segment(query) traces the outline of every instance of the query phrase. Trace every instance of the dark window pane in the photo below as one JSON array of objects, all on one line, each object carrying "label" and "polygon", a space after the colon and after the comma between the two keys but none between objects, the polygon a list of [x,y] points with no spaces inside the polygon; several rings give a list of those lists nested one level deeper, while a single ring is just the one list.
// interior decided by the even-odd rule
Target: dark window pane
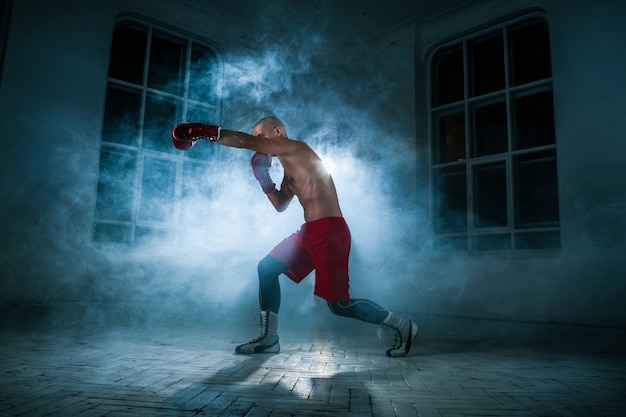
[{"label": "dark window pane", "polygon": [[176,163],[172,161],[155,158],[144,157],[144,161],[141,185],[141,200],[139,214],[139,220],[144,221],[167,223],[172,221],[174,212],[176,168]]},{"label": "dark window pane", "polygon": [[93,234],[94,241],[102,243],[117,243],[128,244],[132,243],[132,226],[128,224],[117,224],[100,222],[96,222],[94,225]]},{"label": "dark window pane", "polygon": [[514,86],[534,81],[551,77],[551,70],[549,36],[547,24],[543,21],[536,21],[532,24],[510,29],[511,80]]},{"label": "dark window pane", "polygon": [[491,227],[500,227],[507,226],[508,222],[506,175],[506,168],[504,162],[498,162],[494,163],[484,164],[474,166],[473,172],[474,194],[474,226],[478,228]]},{"label": "dark window pane", "polygon": [[456,166],[434,169],[434,179],[435,185],[434,189],[435,213],[435,228],[437,232],[452,232],[465,231],[467,228],[467,201],[466,178],[465,164]]},{"label": "dark window pane", "polygon": [[152,244],[156,241],[163,240],[168,236],[169,230],[161,228],[149,227],[142,227],[138,226],[135,229],[134,243],[139,245],[144,244]]},{"label": "dark window pane", "polygon": [[141,96],[139,92],[126,90],[119,88],[109,87],[107,91],[102,138],[103,141],[123,144],[137,147],[139,135],[140,110]]},{"label": "dark window pane", "polygon": [[496,34],[492,35],[485,39],[481,39],[471,42],[468,47],[469,55],[470,85],[470,95],[475,96],[503,89],[505,85],[504,50],[502,33],[499,30]]},{"label": "dark window pane", "polygon": [[477,157],[496,154],[508,151],[507,128],[507,122],[506,103],[503,101],[478,107],[472,109],[472,156]]},{"label": "dark window pane", "polygon": [[515,174],[517,227],[556,226],[559,221],[558,187],[557,178],[556,155],[554,150],[517,156],[514,158]]},{"label": "dark window pane", "polygon": [[210,179],[211,177],[211,166],[203,161],[197,161],[185,160],[183,167],[183,178],[192,179],[189,181],[183,181],[183,199],[188,199],[200,197],[210,197],[212,192]]},{"label": "dark window pane", "polygon": [[205,105],[195,105],[190,103],[188,106],[187,113],[186,121],[193,122],[199,122],[211,124],[216,124],[217,120],[216,109]]},{"label": "dark window pane", "polygon": [[191,53],[191,61],[189,85],[189,98],[207,103],[214,104],[217,94],[217,86],[218,82],[217,75],[218,68],[216,55],[208,48],[193,43]]},{"label": "dark window pane", "polygon": [[435,163],[442,163],[454,161],[466,160],[465,129],[465,117],[464,112],[454,113],[455,114],[436,115],[434,122],[436,135],[436,144]]},{"label": "dark window pane", "polygon": [[139,25],[126,22],[118,25],[114,30],[109,68],[109,77],[139,85],[143,85],[143,77],[145,61],[145,54],[147,39],[147,29]]},{"label": "dark window pane", "polygon": [[467,238],[464,234],[463,236],[436,236],[434,242],[434,250],[442,252],[466,252],[468,249],[468,245]]},{"label": "dark window pane", "polygon": [[148,95],[146,99],[144,125],[143,148],[162,152],[175,153],[176,151],[172,144],[171,133],[172,127],[180,120],[181,108],[181,102],[175,101],[152,95]]},{"label": "dark window pane", "polygon": [[133,217],[133,207],[134,191],[136,172],[136,152],[106,147],[102,149],[100,156],[100,167],[97,190],[96,213],[96,218],[103,219],[122,221],[131,221]]},{"label": "dark window pane", "polygon": [[[207,218],[211,216],[207,211],[211,204],[210,200],[212,196],[214,186],[213,181],[215,177],[214,172],[212,167],[204,161],[193,161],[185,159],[183,166],[183,176],[184,180],[182,186],[182,200],[180,221],[183,226],[201,228],[206,227],[207,223]],[[206,143],[196,146],[203,145],[207,148],[217,148],[211,144]],[[201,215],[198,213],[206,213]]]},{"label": "dark window pane", "polygon": [[432,100],[435,106],[441,105],[461,100],[464,98],[463,54],[461,46],[455,46],[454,48],[446,49],[439,52],[433,60],[431,73],[434,77],[432,85],[433,87],[433,96]]},{"label": "dark window pane", "polygon": [[488,251],[511,250],[511,238],[509,234],[491,234],[489,235],[476,235],[471,238],[471,246],[473,250],[480,251]]},{"label": "dark window pane", "polygon": [[536,249],[556,249],[560,248],[560,235],[559,231],[543,231],[541,232],[517,233],[515,239],[516,245],[516,249],[529,250]]},{"label": "dark window pane", "polygon": [[549,91],[536,94],[518,97],[514,101],[513,105],[514,117],[514,142],[516,150],[554,144],[555,138],[552,92]]},{"label": "dark window pane", "polygon": [[184,73],[185,63],[186,41],[174,38],[158,32],[154,32],[151,43],[150,54],[150,59],[148,73],[148,87],[182,96],[184,89]]}]

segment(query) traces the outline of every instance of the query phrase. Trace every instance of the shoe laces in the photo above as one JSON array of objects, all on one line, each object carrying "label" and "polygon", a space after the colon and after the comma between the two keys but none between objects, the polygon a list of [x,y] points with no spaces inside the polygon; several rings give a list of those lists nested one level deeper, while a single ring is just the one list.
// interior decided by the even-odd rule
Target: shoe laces
[{"label": "shoe laces", "polygon": [[388,325],[383,323],[379,326],[377,331],[378,335],[379,342],[385,343],[385,334],[390,330],[393,334],[393,341],[392,348],[397,349],[401,348],[403,343],[401,334],[400,330],[393,326]]},{"label": "shoe laces", "polygon": [[268,325],[267,321],[269,320],[269,315],[268,313],[263,320],[263,315],[259,312],[256,312],[254,316],[254,320],[257,324],[258,332],[259,330],[259,335],[247,343],[254,343],[258,342],[264,338],[267,334]]}]

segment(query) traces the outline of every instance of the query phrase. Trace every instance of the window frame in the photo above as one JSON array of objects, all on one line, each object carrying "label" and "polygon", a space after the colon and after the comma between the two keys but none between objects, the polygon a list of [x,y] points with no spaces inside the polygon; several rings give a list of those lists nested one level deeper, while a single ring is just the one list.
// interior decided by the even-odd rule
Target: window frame
[{"label": "window frame", "polygon": [[[427,83],[426,93],[427,117],[427,132],[429,143],[428,169],[429,181],[429,213],[431,229],[431,247],[437,252],[457,252],[471,254],[494,253],[509,254],[533,251],[561,251],[558,178],[555,186],[557,215],[556,224],[532,227],[518,227],[518,199],[520,193],[516,189],[518,177],[516,164],[519,156],[545,151],[553,152],[555,176],[558,166],[556,162],[557,154],[556,131],[554,124],[554,101],[552,101],[552,118],[554,139],[552,143],[525,149],[516,149],[513,143],[515,114],[512,107],[517,97],[545,92],[549,92],[553,98],[553,75],[530,82],[513,85],[511,63],[513,58],[510,48],[512,30],[537,21],[542,21],[548,29],[548,47],[551,48],[548,21],[544,11],[531,11],[499,21],[448,39],[434,46],[427,55],[426,65]],[[474,172],[477,167],[503,162],[506,173],[506,225],[485,227],[475,227],[474,208],[476,197]],[[503,44],[504,87],[480,94],[472,95],[470,75],[470,46],[472,42],[490,38],[501,32]],[[490,104],[503,102],[506,110],[506,126],[507,148],[505,152],[476,156],[472,148],[474,135],[472,111]],[[460,173],[465,166],[465,229],[442,231],[441,226],[445,220],[440,214],[446,207],[438,193],[439,187],[447,172],[456,170]],[[441,117],[460,114],[463,119],[464,156],[443,158],[441,155],[443,149],[440,130]],[[457,59],[451,55],[461,49],[463,98],[458,98],[460,92],[446,91],[449,96],[457,98],[440,103],[438,89],[442,84],[441,77],[450,77],[445,68],[439,70],[439,74],[435,74],[434,65],[441,65],[446,58]],[[546,248],[525,247],[524,238],[532,237],[532,233],[556,236],[558,243]],[[482,249],[478,240],[506,234],[511,245]],[[451,84],[458,88],[457,75]],[[446,244],[439,243],[447,240]],[[464,204],[457,202],[457,206]]]},{"label": "window frame", "polygon": [[13,0],[2,0],[0,3],[0,89],[2,86],[4,68],[7,43],[13,3]]},{"label": "window frame", "polygon": [[[92,237],[94,243],[100,245],[112,245],[133,246],[143,243],[143,232],[149,238],[158,238],[173,233],[177,235],[181,228],[182,202],[186,186],[183,180],[186,169],[194,169],[200,164],[207,170],[211,170],[211,164],[207,161],[206,154],[212,147],[206,147],[203,152],[186,153],[175,149],[170,142],[157,149],[146,147],[147,123],[148,117],[146,113],[152,99],[165,100],[174,107],[176,115],[172,117],[176,123],[187,121],[201,121],[218,124],[221,119],[221,94],[223,75],[223,60],[216,47],[209,41],[183,31],[158,23],[128,15],[119,15],[112,26],[110,54],[113,50],[116,31],[120,25],[134,26],[146,32],[141,83],[136,83],[113,77],[107,69],[104,110],[111,90],[139,95],[139,109],[128,107],[131,111],[138,110],[137,130],[138,136],[135,143],[124,143],[110,140],[105,136],[107,125],[107,111],[103,111],[100,138],[100,152]],[[102,169],[107,169],[102,165],[105,152],[118,152],[134,159],[134,171],[131,189],[132,199],[129,219],[120,220],[107,216],[103,217],[99,209],[109,195],[100,192]],[[180,51],[185,62],[181,61],[182,93],[177,94],[151,85],[150,78],[152,46],[153,38],[161,36],[170,37],[184,45]],[[150,202],[151,195],[147,195],[142,188],[148,180],[146,166],[149,162],[160,163],[169,163],[174,173],[171,212],[165,215],[164,219],[142,218],[143,203]],[[210,87],[211,92],[207,102],[199,98],[190,97],[190,83],[194,70],[192,64],[194,53],[200,50],[211,53],[211,80],[216,83]],[[121,239],[108,239],[103,235],[99,235],[103,229],[115,230],[116,227],[125,232],[118,236],[127,236]],[[198,109],[205,109],[207,119],[197,120],[191,114]],[[109,67],[113,60],[111,55],[109,59]],[[168,126],[167,136],[170,130],[173,126]],[[212,112],[212,119],[207,116]]]}]

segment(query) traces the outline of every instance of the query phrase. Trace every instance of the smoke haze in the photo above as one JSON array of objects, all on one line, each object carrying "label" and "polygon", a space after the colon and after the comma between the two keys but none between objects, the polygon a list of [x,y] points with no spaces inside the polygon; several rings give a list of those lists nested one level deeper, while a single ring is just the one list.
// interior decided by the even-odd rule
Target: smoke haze
[{"label": "smoke haze", "polygon": [[[38,241],[40,262],[27,291],[15,284],[10,292],[51,301],[43,309],[63,309],[62,303],[81,309],[82,320],[104,326],[123,322],[138,323],[167,320],[182,323],[247,323],[258,308],[256,263],[284,238],[299,229],[303,221],[302,209],[295,199],[285,213],[276,213],[251,173],[250,164],[251,151],[227,148],[203,140],[185,154],[185,170],[192,174],[184,177],[181,201],[168,200],[171,172],[161,172],[143,184],[146,218],[164,216],[177,225],[175,231],[144,238],[131,248],[94,245],[81,229],[91,229],[89,222],[76,222],[95,210],[84,205],[98,180],[93,173],[94,161],[75,149],[90,133],[73,124],[63,139],[74,152],[56,156],[57,167],[74,172],[84,192],[78,194],[61,184],[44,183],[42,193],[58,195],[63,204],[39,214],[51,238]],[[352,297],[369,298],[392,310],[415,310],[415,270],[422,256],[418,244],[425,229],[425,197],[415,197],[415,163],[417,159],[413,113],[404,109],[414,96],[398,91],[414,81],[397,79],[412,77],[413,55],[411,43],[390,46],[357,60],[351,46],[329,43],[322,34],[326,25],[318,19],[302,27],[301,33],[292,33],[280,43],[259,40],[260,48],[223,51],[223,76],[219,90],[223,127],[250,132],[255,121],[270,114],[283,119],[290,137],[308,142],[323,159],[331,163],[342,209],[352,233],[351,288]],[[313,275],[298,286],[281,276],[283,295],[282,312],[308,318],[314,310],[323,310],[325,321],[330,315],[323,303],[312,295],[314,280]],[[282,179],[282,170],[276,158],[270,172],[277,185]],[[66,325],[81,318],[61,315],[53,324]],[[213,88],[214,74],[206,74],[206,89]],[[382,59],[396,60],[395,64],[381,64]],[[121,126],[118,132],[133,131],[130,127]],[[124,189],[129,184],[107,184]],[[64,254],[74,252],[76,256],[70,260]],[[32,234],[47,236],[38,229]],[[324,17],[321,8],[316,16]]]}]

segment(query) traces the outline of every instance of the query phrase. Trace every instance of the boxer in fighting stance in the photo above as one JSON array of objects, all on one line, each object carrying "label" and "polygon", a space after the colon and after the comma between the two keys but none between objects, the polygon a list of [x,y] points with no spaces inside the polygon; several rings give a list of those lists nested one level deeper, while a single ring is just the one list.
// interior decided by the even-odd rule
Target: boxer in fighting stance
[{"label": "boxer in fighting stance", "polygon": [[[252,169],[264,192],[275,209],[280,212],[284,211],[296,195],[304,211],[305,222],[301,229],[277,245],[258,265],[261,326],[260,335],[249,342],[236,347],[236,352],[244,354],[261,353],[277,353],[280,349],[277,325],[281,296],[278,276],[283,273],[298,284],[312,271],[316,270],[314,294],[326,300],[329,308],[334,314],[384,326],[394,332],[394,342],[392,348],[386,351],[387,356],[397,357],[407,355],[418,330],[417,324],[384,309],[370,300],[349,298],[348,262],[351,240],[350,233],[341,211],[333,179],[324,167],[320,158],[306,143],[290,139],[283,123],[275,117],[266,117],[255,124],[252,135],[201,123],[184,123],[175,126],[172,132],[172,142],[178,149],[186,150],[192,147],[198,139],[207,139],[226,146],[256,151],[252,158]],[[270,177],[271,156],[276,156],[282,165],[284,172],[284,177],[278,190]]]}]

